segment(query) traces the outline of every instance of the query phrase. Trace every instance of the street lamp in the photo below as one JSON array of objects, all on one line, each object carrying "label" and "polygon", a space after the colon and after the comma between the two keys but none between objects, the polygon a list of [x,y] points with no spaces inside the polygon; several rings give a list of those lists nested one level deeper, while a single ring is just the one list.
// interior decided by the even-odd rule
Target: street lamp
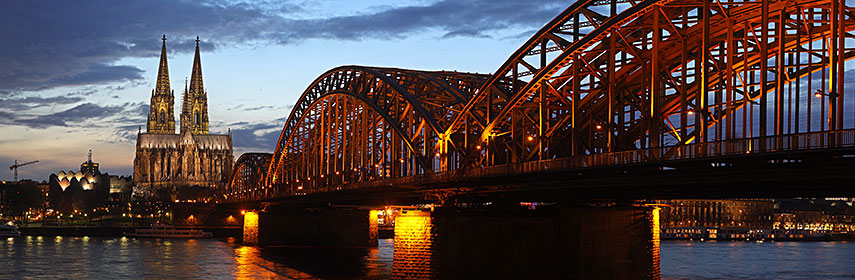
[{"label": "street lamp", "polygon": [[837,105],[834,99],[838,97],[838,93],[834,91],[829,92],[831,93],[826,93],[821,89],[817,89],[814,95],[817,98],[821,98],[825,96],[829,97],[828,104],[828,114],[827,121],[829,129],[832,130],[836,128],[837,126],[836,120],[834,116],[837,114]]},{"label": "street lamp", "polygon": [[816,98],[820,98],[824,96],[830,97],[836,97],[837,95],[837,93],[833,91],[830,93],[826,93],[821,89],[817,89],[817,90],[814,95]]}]

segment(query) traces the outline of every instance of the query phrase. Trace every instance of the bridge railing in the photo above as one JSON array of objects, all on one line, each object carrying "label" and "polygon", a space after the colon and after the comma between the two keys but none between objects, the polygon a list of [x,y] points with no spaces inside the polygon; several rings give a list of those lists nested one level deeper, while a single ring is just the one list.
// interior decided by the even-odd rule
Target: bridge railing
[{"label": "bridge railing", "polygon": [[[512,174],[562,170],[591,167],[624,165],[663,162],[680,160],[705,159],[719,157],[755,154],[767,154],[822,149],[846,148],[855,147],[855,130],[843,130],[760,137],[663,147],[580,156],[509,164],[480,168],[472,168],[463,171],[463,176],[471,178],[497,176]],[[436,174],[439,181],[444,180],[445,174]]]},{"label": "bridge railing", "polygon": [[[481,178],[550,171],[563,171],[590,167],[613,166],[667,162],[672,161],[719,158],[739,156],[748,156],[782,154],[800,151],[826,149],[851,148],[855,147],[855,130],[842,130],[773,136],[759,137],[653,148],[553,159],[508,164],[479,168],[462,169],[462,178]],[[326,188],[296,193],[277,193],[269,194],[264,198],[283,197],[336,190],[356,189],[370,187],[428,185],[458,180],[456,169],[451,171],[402,177],[386,178],[378,180],[346,184],[335,188]],[[231,200],[245,200],[260,199],[257,194]]]}]

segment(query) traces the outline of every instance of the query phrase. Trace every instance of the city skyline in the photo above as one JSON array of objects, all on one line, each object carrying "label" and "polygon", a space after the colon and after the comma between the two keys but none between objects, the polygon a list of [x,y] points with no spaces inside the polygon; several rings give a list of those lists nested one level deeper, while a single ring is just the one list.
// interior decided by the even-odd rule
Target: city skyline
[{"label": "city skyline", "polygon": [[855,259],[848,257],[855,244],[855,106],[855,0],[738,1],[508,0],[371,0],[367,2],[303,0],[156,0],[140,2],[38,0],[5,4],[0,21],[0,161],[22,170],[0,172],[0,260],[0,279],[59,276],[78,279],[174,277],[256,279],[557,279],[836,278],[855,275]]},{"label": "city skyline", "polygon": [[[507,1],[491,2],[489,8],[480,7],[481,2],[425,1],[352,3],[347,1],[264,3],[246,3],[233,1],[175,2],[162,1],[139,3],[13,3],[6,9],[0,34],[15,39],[0,44],[0,59],[8,67],[0,73],[0,121],[4,128],[0,138],[0,160],[10,165],[15,161],[41,160],[38,164],[21,168],[18,176],[40,181],[58,170],[74,169],[85,160],[89,148],[106,173],[129,176],[132,166],[136,132],[145,124],[150,94],[155,82],[162,33],[167,35],[171,87],[181,92],[185,77],[189,77],[196,35],[201,37],[202,60],[209,97],[212,133],[226,133],[230,128],[234,138],[235,156],[252,151],[269,152],[273,148],[290,109],[307,85],[320,74],[336,66],[356,64],[417,69],[489,73],[501,66],[496,57],[506,57],[546,21],[565,8],[561,1],[544,1],[543,5],[530,5]],[[0,179],[11,180],[12,172],[4,167]]]}]

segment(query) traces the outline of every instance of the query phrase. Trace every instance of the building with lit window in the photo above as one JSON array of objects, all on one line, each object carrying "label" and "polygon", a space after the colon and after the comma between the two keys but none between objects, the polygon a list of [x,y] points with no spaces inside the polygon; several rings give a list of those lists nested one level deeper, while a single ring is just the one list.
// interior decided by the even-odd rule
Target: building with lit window
[{"label": "building with lit window", "polygon": [[771,229],[774,218],[774,202],[770,199],[750,199],[748,200],[662,200],[656,202],[664,205],[660,211],[660,218],[661,238],[666,239],[692,239],[696,240],[713,239],[744,239],[750,237],[753,230]]},{"label": "building with lit window", "polygon": [[775,219],[773,225],[773,229],[820,231],[836,233],[850,233],[855,232],[855,208],[850,199],[823,199],[785,199],[776,201],[775,206]]},{"label": "building with lit window", "polygon": [[669,206],[663,207],[660,213],[660,227],[724,227],[758,229],[768,229],[772,227],[774,210],[774,202],[770,199],[759,199],[755,200],[666,200],[657,202]]},{"label": "building with lit window", "polygon": [[836,234],[853,234],[855,230],[855,208],[851,199],[784,199],[722,200],[664,200],[656,202],[663,205],[660,216],[661,235],[663,239],[691,239],[695,240],[716,239],[749,239],[802,240],[806,239],[825,240]]}]

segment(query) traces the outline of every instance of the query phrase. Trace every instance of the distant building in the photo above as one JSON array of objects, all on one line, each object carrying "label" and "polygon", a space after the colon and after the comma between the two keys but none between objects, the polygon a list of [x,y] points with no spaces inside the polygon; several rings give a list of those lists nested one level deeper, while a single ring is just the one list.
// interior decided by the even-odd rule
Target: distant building
[{"label": "distant building", "polygon": [[50,187],[50,183],[49,185],[46,181],[42,181],[44,182],[40,183],[36,186],[39,191],[39,197],[41,198],[41,202],[42,202],[40,206],[41,210],[49,209],[50,207],[49,195]]},{"label": "distant building", "polygon": [[222,188],[226,184],[233,165],[232,139],[230,134],[224,135],[209,134],[209,124],[207,106],[207,93],[203,85],[198,36],[189,88],[185,85],[182,107],[180,115],[180,132],[176,134],[173,108],[174,104],[174,91],[170,89],[165,40],[164,34],[160,63],[156,85],[152,91],[150,111],[145,133],[138,133],[133,175],[135,186],[134,197],[155,197],[172,200],[178,196],[177,191],[186,188],[200,187],[212,189]]},{"label": "distant building", "polygon": [[39,183],[31,180],[21,180],[19,181],[4,181],[0,182],[0,220],[8,219],[16,216],[23,217],[26,212],[33,210],[37,210],[44,206],[44,197],[40,191]]},{"label": "distant building", "polygon": [[109,189],[110,198],[115,200],[126,201],[130,200],[133,190],[133,178],[130,176],[116,176],[113,175],[109,176],[110,182],[110,191]]},{"label": "distant building", "polygon": [[839,233],[840,232],[855,232],[855,208],[850,199],[841,199],[837,198],[825,199],[784,199],[776,201],[775,206],[775,217],[773,225],[773,229],[824,231]]},{"label": "distant building", "polygon": [[99,168],[99,163],[96,163],[92,161],[92,150],[89,150],[88,156],[88,160],[80,165],[80,172],[92,174],[96,174],[100,173]]},{"label": "distant building", "polygon": [[656,202],[664,205],[660,211],[661,237],[665,239],[760,239],[793,240],[825,238],[833,234],[841,233],[848,234],[855,232],[855,208],[850,199],[820,199],[752,199],[730,200],[662,200]]},{"label": "distant building", "polygon": [[76,210],[88,211],[98,206],[109,198],[110,190],[110,177],[107,173],[102,174],[98,167],[98,163],[92,162],[91,150],[87,161],[81,164],[81,171],[60,171],[55,174],[51,174],[48,181],[49,189],[48,195],[50,207],[63,213],[72,213]]},{"label": "distant building", "polygon": [[772,228],[774,209],[774,202],[770,199],[757,199],[747,200],[662,200],[656,202],[667,205],[660,210],[660,226],[664,228],[691,227],[709,227],[755,229],[768,229]]}]

